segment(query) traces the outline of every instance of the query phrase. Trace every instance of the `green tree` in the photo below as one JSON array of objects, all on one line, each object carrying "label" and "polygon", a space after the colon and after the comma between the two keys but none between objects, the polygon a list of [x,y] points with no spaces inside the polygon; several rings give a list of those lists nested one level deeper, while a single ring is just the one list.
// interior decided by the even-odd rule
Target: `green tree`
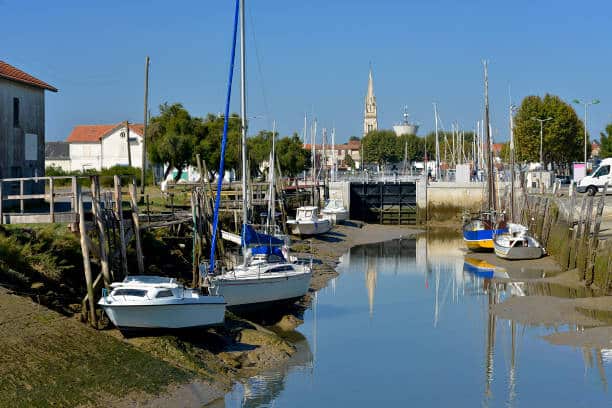
[{"label": "green tree", "polygon": [[368,133],[362,140],[364,156],[364,161],[368,163],[376,163],[380,165],[397,162],[402,159],[402,149],[399,142],[399,139],[392,130],[376,130]]},{"label": "green tree", "polygon": [[606,126],[605,131],[600,133],[600,151],[599,155],[603,158],[612,157],[612,122]]},{"label": "green tree", "polygon": [[355,170],[356,164],[354,160],[350,154],[347,154],[346,153],[344,163],[345,161],[346,166],[353,170]]},{"label": "green tree", "polygon": [[303,148],[302,142],[298,134],[294,133],[292,136],[279,139],[276,143],[276,157],[284,176],[295,177],[301,172],[307,169],[310,162],[310,151]]},{"label": "green tree", "polygon": [[516,158],[520,161],[530,161],[535,162],[539,161],[540,141],[540,123],[532,118],[538,118],[543,119],[551,117],[550,121],[544,123],[543,132],[543,155],[544,161],[560,164],[565,164],[575,160],[579,160],[583,155],[584,141],[584,128],[573,107],[555,95],[546,94],[543,98],[536,96],[529,96],[523,99],[515,118],[515,140]]},{"label": "green tree", "polygon": [[[272,144],[272,131],[261,130],[256,136],[250,137],[247,142],[251,176],[257,175],[260,171],[260,166],[262,162],[269,160]],[[278,142],[278,133],[276,133],[277,139]]]},{"label": "green tree", "polygon": [[[206,161],[207,168],[211,174],[217,174],[220,162],[221,146],[224,124],[224,115],[217,115],[209,114],[203,120],[198,120],[197,142],[195,146],[195,152],[200,154],[202,158]],[[225,169],[234,169],[240,172],[241,156],[241,123],[239,115],[235,114],[231,114],[229,120],[225,159]],[[194,154],[192,161],[195,157]]]},{"label": "green tree", "polygon": [[351,136],[349,139],[349,141],[359,141],[362,139],[357,136]]},{"label": "green tree", "polygon": [[164,180],[169,174],[174,167],[178,170],[176,180],[180,178],[183,168],[190,164],[193,159],[193,152],[196,141],[196,122],[189,114],[179,102],[171,105],[164,103],[160,108],[160,115],[152,118],[149,129],[150,138],[147,146],[150,160],[157,164],[168,165],[164,175]]}]

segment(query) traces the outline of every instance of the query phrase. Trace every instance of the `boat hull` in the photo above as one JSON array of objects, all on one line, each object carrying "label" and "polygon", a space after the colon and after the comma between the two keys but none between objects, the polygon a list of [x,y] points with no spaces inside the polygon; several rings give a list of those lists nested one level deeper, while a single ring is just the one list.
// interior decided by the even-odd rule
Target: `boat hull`
[{"label": "boat hull", "polygon": [[520,260],[539,259],[544,255],[544,251],[542,247],[510,247],[500,244],[496,239],[494,242],[494,251],[497,256],[504,259],[513,260]]},{"label": "boat hull", "polygon": [[493,250],[494,246],[493,240],[493,236],[496,235],[508,232],[508,229],[496,229],[498,230],[488,229],[470,230],[464,228],[463,233],[463,238],[466,245],[468,249],[472,250],[489,251]]},{"label": "boat hull", "polygon": [[304,274],[288,275],[284,277],[240,279],[235,279],[215,278],[213,293],[224,297],[228,307],[234,309],[239,306],[280,302],[286,301],[299,298],[305,295],[309,289],[312,273],[302,273]]},{"label": "boat hull", "polygon": [[108,304],[102,303],[102,299],[100,305],[113,324],[120,329],[177,329],[223,325],[225,313],[225,305],[224,301],[200,303],[191,302],[187,303],[133,305],[117,304]]},{"label": "boat hull", "polygon": [[348,211],[344,210],[345,211],[329,211],[323,210],[322,213],[331,220],[332,224],[337,224],[342,222],[348,219]]},{"label": "boat hull", "polygon": [[332,229],[332,223],[330,219],[327,218],[322,220],[314,222],[297,222],[299,221],[288,222],[292,233],[296,235],[317,235],[326,233]]}]

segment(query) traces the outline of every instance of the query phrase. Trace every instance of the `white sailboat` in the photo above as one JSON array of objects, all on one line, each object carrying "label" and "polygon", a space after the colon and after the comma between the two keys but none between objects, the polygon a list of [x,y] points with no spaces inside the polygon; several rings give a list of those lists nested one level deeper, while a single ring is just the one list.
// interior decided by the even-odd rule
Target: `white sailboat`
[{"label": "white sailboat", "polygon": [[[228,307],[235,310],[256,305],[262,305],[281,302],[287,302],[304,296],[308,291],[312,275],[312,270],[310,265],[288,262],[282,250],[285,241],[268,234],[258,233],[248,223],[248,201],[246,192],[243,196],[243,224],[241,242],[243,257],[243,263],[230,270],[208,278],[209,289],[213,294],[224,297]],[[241,106],[242,128],[242,180],[243,192],[247,191],[246,118],[245,28],[244,9],[245,0],[240,0],[241,58]],[[268,222],[274,219],[274,206],[272,201],[269,211]],[[214,249],[211,255],[211,265],[214,270]],[[271,161],[272,176],[274,176],[274,157]],[[271,200],[275,200],[271,194]]]},{"label": "white sailboat", "polygon": [[223,324],[225,312],[225,299],[221,296],[213,296],[202,294],[199,289],[186,288],[174,279],[157,276],[137,275],[128,277],[122,282],[112,283],[110,294],[103,290],[103,295],[98,303],[115,326],[121,330],[148,329],[176,329],[211,326]]}]

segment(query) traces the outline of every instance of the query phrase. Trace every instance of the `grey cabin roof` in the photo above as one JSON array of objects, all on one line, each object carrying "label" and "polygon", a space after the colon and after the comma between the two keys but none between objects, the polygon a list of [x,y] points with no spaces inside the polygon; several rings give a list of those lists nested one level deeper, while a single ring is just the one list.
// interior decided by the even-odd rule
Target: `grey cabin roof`
[{"label": "grey cabin roof", "polygon": [[58,142],[45,142],[45,159],[56,160],[66,160],[70,158],[69,153],[69,143],[60,141]]}]

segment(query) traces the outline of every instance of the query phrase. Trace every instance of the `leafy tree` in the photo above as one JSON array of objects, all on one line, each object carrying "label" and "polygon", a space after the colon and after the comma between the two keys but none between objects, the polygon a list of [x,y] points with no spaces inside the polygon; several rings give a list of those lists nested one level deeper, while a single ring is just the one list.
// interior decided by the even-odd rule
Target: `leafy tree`
[{"label": "leafy tree", "polygon": [[599,155],[603,158],[612,157],[612,122],[606,126],[605,131],[600,133],[600,151]]},{"label": "leafy tree", "polygon": [[584,145],[584,130],[583,123],[578,117],[572,106],[568,104],[555,95],[546,94],[543,98],[536,96],[529,96],[523,99],[515,118],[515,144],[517,160],[539,162],[540,140],[540,123],[532,118],[539,118],[543,119],[551,117],[550,121],[544,123],[543,132],[543,157],[545,162],[564,164],[582,158]]},{"label": "leafy tree", "polygon": [[[249,162],[251,175],[255,175],[259,173],[261,163],[269,160],[272,144],[272,131],[261,130],[256,136],[250,137],[247,141]],[[278,143],[278,133],[276,133],[277,141]]]},{"label": "leafy tree", "polygon": [[345,154],[345,158],[344,163],[345,161],[346,166],[353,170],[355,169],[356,165],[355,161],[354,160],[350,154]]},{"label": "leafy tree", "polygon": [[194,120],[179,102],[171,105],[164,103],[160,108],[160,115],[152,118],[149,129],[150,139],[147,145],[150,160],[154,163],[166,165],[168,166],[164,175],[164,180],[173,168],[178,169],[176,180],[180,178],[183,168],[192,162],[193,155],[193,151],[196,141],[195,129],[196,125]]},{"label": "leafy tree", "polygon": [[[208,170],[213,174],[217,173],[220,164],[221,146],[224,124],[224,115],[218,115],[208,114],[205,119],[198,121],[198,129],[197,142],[195,148],[195,152],[200,154],[206,162]],[[231,114],[229,120],[225,159],[225,169],[231,169],[240,170],[241,156],[241,123],[239,115],[235,114]]]},{"label": "leafy tree", "polygon": [[349,141],[359,141],[362,139],[357,136],[351,136],[349,139]]},{"label": "leafy tree", "polygon": [[364,156],[364,162],[375,163],[382,165],[389,163],[394,163],[400,161],[402,157],[402,149],[399,142],[399,139],[393,131],[389,130],[376,130],[368,133],[362,140]]},{"label": "leafy tree", "polygon": [[294,133],[292,136],[279,139],[276,143],[276,154],[277,160],[284,175],[291,177],[296,177],[301,172],[307,169],[310,162],[310,151],[303,148],[302,142],[298,134]]}]

